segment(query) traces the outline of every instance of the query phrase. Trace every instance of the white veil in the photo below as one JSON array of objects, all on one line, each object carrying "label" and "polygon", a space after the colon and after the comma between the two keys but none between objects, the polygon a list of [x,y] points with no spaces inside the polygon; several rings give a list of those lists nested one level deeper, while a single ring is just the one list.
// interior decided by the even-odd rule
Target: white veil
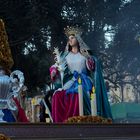
[{"label": "white veil", "polygon": [[79,34],[76,34],[75,36],[78,42],[79,42],[80,50],[81,54],[87,57],[89,56],[88,50],[90,50],[90,49],[87,45],[83,40]]}]

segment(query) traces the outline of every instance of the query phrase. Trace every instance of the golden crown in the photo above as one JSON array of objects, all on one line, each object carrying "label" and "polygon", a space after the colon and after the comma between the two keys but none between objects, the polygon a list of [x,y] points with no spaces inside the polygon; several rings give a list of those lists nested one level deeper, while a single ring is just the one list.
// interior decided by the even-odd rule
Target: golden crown
[{"label": "golden crown", "polygon": [[68,38],[70,35],[81,35],[82,33],[81,27],[80,29],[78,26],[74,27],[67,26],[67,28],[64,28],[65,33]]},{"label": "golden crown", "polygon": [[4,67],[6,69],[11,69],[11,68],[13,65],[14,64],[11,52],[8,41],[8,38],[6,32],[4,23],[2,19],[0,19],[0,66]]}]

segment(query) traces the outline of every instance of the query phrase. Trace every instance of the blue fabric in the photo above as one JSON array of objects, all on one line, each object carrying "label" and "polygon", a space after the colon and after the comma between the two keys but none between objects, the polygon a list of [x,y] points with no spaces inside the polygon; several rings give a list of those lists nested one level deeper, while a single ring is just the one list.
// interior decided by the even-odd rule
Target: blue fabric
[{"label": "blue fabric", "polygon": [[84,73],[79,74],[77,71],[74,71],[73,75],[76,80],[75,80],[73,84],[70,88],[66,90],[66,94],[77,94],[78,92],[78,79],[81,78],[83,91],[83,96],[84,110],[84,114],[86,115],[90,115],[91,113],[90,99],[90,95],[92,88],[93,84],[92,83],[86,74]]},{"label": "blue fabric", "polygon": [[4,114],[3,120],[7,122],[16,122],[16,121],[13,115],[9,109],[3,109],[2,111]]},{"label": "blue fabric", "polygon": [[112,118],[112,115],[110,105],[108,99],[106,88],[104,80],[102,73],[101,65],[100,64],[99,60],[96,59],[98,58],[93,57],[93,59],[95,62],[95,68],[93,72],[92,80],[95,82],[92,84],[91,82],[87,75],[84,73],[79,74],[76,70],[73,75],[75,78],[76,79],[71,87],[68,89],[66,91],[67,94],[73,94],[78,93],[78,78],[80,77],[82,81],[83,92],[84,106],[84,111],[85,115],[89,115],[91,114],[90,103],[90,98],[88,94],[86,93],[91,93],[92,88],[93,84],[94,84],[95,88],[97,104],[97,114],[100,116],[107,118]]},{"label": "blue fabric", "polygon": [[82,86],[85,91],[90,93],[92,89],[92,83],[89,78],[88,78],[86,74],[82,73],[80,74],[76,71],[74,71],[73,75],[76,80],[74,82],[72,86],[68,89],[66,91],[67,94],[72,93],[78,93],[78,79],[81,78],[82,84]]}]

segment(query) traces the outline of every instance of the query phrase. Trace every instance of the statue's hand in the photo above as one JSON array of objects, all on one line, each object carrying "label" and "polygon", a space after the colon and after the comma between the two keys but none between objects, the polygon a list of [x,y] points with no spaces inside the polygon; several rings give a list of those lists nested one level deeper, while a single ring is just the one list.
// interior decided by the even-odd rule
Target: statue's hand
[{"label": "statue's hand", "polygon": [[87,50],[85,49],[81,49],[80,51],[82,55],[86,57],[86,58],[90,57],[90,56]]}]

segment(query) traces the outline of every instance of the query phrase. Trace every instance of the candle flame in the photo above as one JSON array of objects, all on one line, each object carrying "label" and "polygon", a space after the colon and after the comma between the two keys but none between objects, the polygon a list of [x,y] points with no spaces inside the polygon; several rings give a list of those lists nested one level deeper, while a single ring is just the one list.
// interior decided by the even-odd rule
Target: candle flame
[{"label": "candle flame", "polygon": [[82,81],[80,77],[79,76],[78,83],[81,84],[82,82]]}]

